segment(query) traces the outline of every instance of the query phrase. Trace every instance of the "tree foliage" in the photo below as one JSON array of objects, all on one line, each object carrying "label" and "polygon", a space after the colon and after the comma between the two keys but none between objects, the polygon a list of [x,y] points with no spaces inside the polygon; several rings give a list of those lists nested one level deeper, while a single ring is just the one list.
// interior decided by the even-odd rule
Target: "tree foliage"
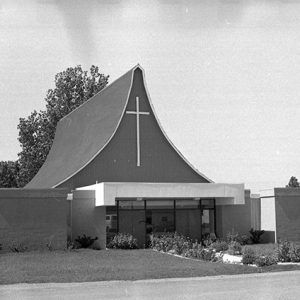
[{"label": "tree foliage", "polygon": [[102,75],[97,66],[91,66],[90,71],[84,71],[80,65],[73,68],[68,68],[64,71],[59,73],[55,76],[55,89],[49,89],[46,95],[46,109],[38,112],[34,111],[26,118],[20,118],[18,127],[19,131],[19,140],[22,150],[18,155],[19,159],[20,170],[18,176],[19,187],[21,187],[27,184],[34,176],[43,164],[49,152],[54,138],[56,126],[59,120],[86,101],[100,91],[107,85],[109,76]]},{"label": "tree foliage", "polygon": [[298,180],[296,177],[292,176],[289,181],[288,185],[285,186],[287,187],[300,187]]},{"label": "tree foliage", "polygon": [[19,170],[19,166],[18,161],[1,161],[0,164],[0,188],[11,188],[18,187],[17,177]]}]

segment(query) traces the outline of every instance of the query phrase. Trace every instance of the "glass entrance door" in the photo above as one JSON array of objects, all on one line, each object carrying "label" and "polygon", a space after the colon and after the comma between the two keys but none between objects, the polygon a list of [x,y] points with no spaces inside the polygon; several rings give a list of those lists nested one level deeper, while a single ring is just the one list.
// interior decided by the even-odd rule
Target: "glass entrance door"
[{"label": "glass entrance door", "polygon": [[204,239],[208,237],[216,237],[216,219],[215,200],[213,199],[202,199],[201,201],[202,221],[201,220],[202,228],[201,226],[202,232],[202,239]]},{"label": "glass entrance door", "polygon": [[118,202],[118,232],[123,233],[128,233],[137,239],[138,245],[142,249],[145,245],[145,232],[146,224],[145,216],[144,201],[130,200],[123,200]]},{"label": "glass entrance door", "polygon": [[174,213],[173,211],[163,210],[158,211],[154,210],[147,210],[146,213],[146,224],[147,232],[148,234],[155,233],[175,232],[174,223]]},{"label": "glass entrance door", "polygon": [[120,210],[119,213],[119,232],[122,233],[128,233],[135,237],[137,239],[139,247],[143,248],[145,245],[145,212],[142,210]]}]

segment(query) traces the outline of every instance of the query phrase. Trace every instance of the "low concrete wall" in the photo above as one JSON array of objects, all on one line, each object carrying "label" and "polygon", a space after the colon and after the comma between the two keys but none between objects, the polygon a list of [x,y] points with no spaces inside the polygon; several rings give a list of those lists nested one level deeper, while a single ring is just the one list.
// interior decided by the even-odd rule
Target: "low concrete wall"
[{"label": "low concrete wall", "polygon": [[66,221],[67,211],[67,191],[64,189],[0,189],[0,242],[4,251],[9,250],[11,246],[21,244],[29,250],[31,250],[47,248],[47,244],[54,249],[61,249],[66,248],[67,238],[67,225]]},{"label": "low concrete wall", "polygon": [[106,208],[102,206],[95,207],[95,191],[83,190],[74,190],[73,193],[73,199],[70,204],[71,210],[71,240],[75,240],[78,236],[82,236],[84,234],[93,238],[97,235],[98,239],[95,243],[95,246],[101,249],[105,249],[106,245]]},{"label": "low concrete wall", "polygon": [[279,239],[293,241],[300,241],[300,188],[275,188],[275,202],[276,224],[276,236],[277,240]]},{"label": "low concrete wall", "polygon": [[250,235],[249,232],[250,228],[256,229],[260,229],[260,198],[250,198],[250,190],[245,190],[245,205],[220,205],[216,207],[217,231],[217,235],[221,238],[225,238],[228,232],[236,232],[242,235]]}]

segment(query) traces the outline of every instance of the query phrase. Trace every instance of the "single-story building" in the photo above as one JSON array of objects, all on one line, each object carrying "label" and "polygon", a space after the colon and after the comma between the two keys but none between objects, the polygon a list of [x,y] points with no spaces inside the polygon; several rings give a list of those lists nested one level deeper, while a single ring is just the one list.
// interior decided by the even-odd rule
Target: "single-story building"
[{"label": "single-story building", "polygon": [[25,189],[42,189],[63,188],[69,191],[69,235],[72,240],[78,235],[84,234],[98,236],[101,247],[105,247],[106,240],[117,232],[131,233],[137,238],[140,245],[145,245],[151,233],[160,232],[176,231],[200,240],[210,234],[224,237],[228,231],[235,230],[247,234],[251,227],[259,230],[260,222],[258,217],[259,209],[259,199],[251,199],[249,191],[245,191],[243,184],[215,183],[192,166],[168,138],[157,118],[146,87],[144,70],[138,65],[125,74],[59,121],[52,147],[44,164]]}]

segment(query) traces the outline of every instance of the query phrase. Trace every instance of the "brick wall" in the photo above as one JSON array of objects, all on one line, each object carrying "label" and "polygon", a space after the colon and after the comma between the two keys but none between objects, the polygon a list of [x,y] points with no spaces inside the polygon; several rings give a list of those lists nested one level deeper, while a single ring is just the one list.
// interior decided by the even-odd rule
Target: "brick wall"
[{"label": "brick wall", "polygon": [[216,207],[217,233],[218,237],[225,238],[228,232],[234,231],[240,234],[245,234],[249,236],[249,230],[252,228],[256,229],[260,229],[260,198],[250,198],[250,190],[245,190],[245,204],[240,205],[219,205]]},{"label": "brick wall", "polygon": [[71,221],[72,233],[71,239],[74,241],[79,235],[81,236],[84,234],[93,238],[97,235],[98,240],[93,244],[101,249],[105,249],[106,245],[106,208],[103,206],[95,206],[95,191],[85,190],[74,190],[73,193],[73,199],[70,204],[71,212]]},{"label": "brick wall", "polygon": [[0,242],[2,245],[3,251],[7,251],[13,244],[23,244],[28,250],[43,249],[47,249],[47,244],[56,249],[62,249],[66,247],[67,239],[67,225],[66,221],[67,211],[67,191],[63,189],[0,189]]},{"label": "brick wall", "polygon": [[300,188],[275,188],[275,202],[276,224],[276,239],[287,239],[291,241],[300,241]]}]

